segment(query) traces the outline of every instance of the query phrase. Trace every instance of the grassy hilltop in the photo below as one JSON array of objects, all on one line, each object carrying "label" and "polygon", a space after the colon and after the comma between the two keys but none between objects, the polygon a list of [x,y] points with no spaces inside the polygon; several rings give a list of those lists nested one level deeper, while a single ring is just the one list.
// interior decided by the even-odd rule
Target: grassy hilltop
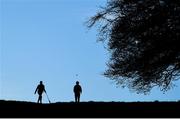
[{"label": "grassy hilltop", "polygon": [[76,117],[103,117],[101,118],[110,117],[159,117],[163,117],[161,118],[168,117],[180,117],[180,102],[130,102],[124,103],[126,102],[83,102],[79,103],[69,102],[63,102],[48,104],[38,104],[30,102],[10,101],[2,101],[4,100],[0,101],[0,110],[1,112],[0,117],[43,117],[41,118],[50,117],[69,117],[67,118]]}]

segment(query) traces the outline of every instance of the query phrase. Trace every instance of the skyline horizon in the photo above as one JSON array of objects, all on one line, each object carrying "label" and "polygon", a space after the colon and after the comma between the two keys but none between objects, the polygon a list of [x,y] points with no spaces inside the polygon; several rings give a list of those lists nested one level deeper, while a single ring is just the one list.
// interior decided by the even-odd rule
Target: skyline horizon
[{"label": "skyline horizon", "polygon": [[[116,85],[115,82],[103,76],[102,74],[107,68],[106,64],[109,59],[109,53],[102,42],[97,42],[98,27],[94,28],[90,30],[83,24],[101,8],[98,6],[104,6],[108,0],[86,0],[88,1],[79,0],[75,1],[71,0],[27,0],[1,0],[0,25],[0,32],[1,38],[0,42],[1,46],[0,50],[1,54],[0,61],[0,99],[11,100],[11,99],[37,102],[37,95],[34,95],[35,89],[41,79],[44,83],[48,94],[52,102],[63,101],[74,101],[73,88],[77,79],[84,90],[81,97],[83,101],[148,101],[162,100],[171,101],[180,100],[180,95],[178,95],[180,88],[180,80],[174,81],[175,87],[163,94],[158,87],[153,88],[149,95],[137,94],[131,91],[127,88],[121,88]],[[44,94],[43,101],[49,103]]]}]

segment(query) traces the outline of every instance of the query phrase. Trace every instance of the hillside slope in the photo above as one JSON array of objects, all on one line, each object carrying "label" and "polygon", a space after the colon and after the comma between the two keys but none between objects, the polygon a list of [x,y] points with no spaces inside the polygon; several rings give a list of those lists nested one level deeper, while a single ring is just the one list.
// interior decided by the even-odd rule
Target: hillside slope
[{"label": "hillside slope", "polygon": [[130,103],[118,102],[89,102],[75,103],[71,102],[63,103],[41,104],[39,104],[28,102],[8,101],[7,101],[0,101],[0,117],[10,117],[8,118],[15,117],[43,117],[41,118],[50,117],[69,117],[67,118],[76,117],[103,117],[101,118],[110,117],[159,117],[163,117],[161,118],[168,117],[180,117],[180,102],[134,102]]}]

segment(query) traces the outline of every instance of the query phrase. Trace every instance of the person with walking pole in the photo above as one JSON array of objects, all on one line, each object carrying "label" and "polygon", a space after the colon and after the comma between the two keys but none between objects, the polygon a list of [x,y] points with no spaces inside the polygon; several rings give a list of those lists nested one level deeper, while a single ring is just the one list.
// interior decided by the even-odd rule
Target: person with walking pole
[{"label": "person with walking pole", "polygon": [[37,87],[34,93],[35,95],[37,91],[39,96],[37,102],[37,103],[41,103],[42,105],[42,95],[44,91],[46,93],[45,87],[42,81],[40,81],[40,83]]}]

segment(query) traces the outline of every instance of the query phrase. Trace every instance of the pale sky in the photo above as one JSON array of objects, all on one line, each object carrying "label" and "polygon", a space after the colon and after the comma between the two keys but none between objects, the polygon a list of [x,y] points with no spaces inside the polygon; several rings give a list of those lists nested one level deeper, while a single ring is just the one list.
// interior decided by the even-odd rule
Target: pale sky
[{"label": "pale sky", "polygon": [[[118,88],[112,81],[104,77],[102,74],[105,70],[109,55],[101,42],[96,42],[98,32],[96,27],[90,30],[83,24],[88,20],[88,18],[96,14],[100,6],[104,6],[107,0],[0,0],[1,7],[0,14],[0,33],[1,35],[0,40],[1,54],[0,61],[1,65],[0,74],[0,99],[9,100],[16,100],[37,102],[37,95],[33,95],[36,87],[41,79],[44,83],[51,102],[68,102],[74,100],[73,89],[76,80],[79,80],[84,92],[81,97],[81,101],[152,101],[156,100],[169,101],[175,101],[180,99],[180,95],[178,95],[180,87],[180,81],[176,82],[177,86],[164,94],[158,89],[153,89],[149,96],[140,95],[131,92],[127,89]],[[48,102],[44,94],[43,98],[44,102]]]}]

